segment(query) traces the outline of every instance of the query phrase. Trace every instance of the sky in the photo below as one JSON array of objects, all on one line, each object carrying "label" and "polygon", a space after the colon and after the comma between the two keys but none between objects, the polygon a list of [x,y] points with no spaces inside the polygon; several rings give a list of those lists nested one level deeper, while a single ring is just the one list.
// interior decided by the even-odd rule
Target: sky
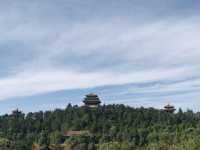
[{"label": "sky", "polygon": [[0,93],[0,114],[8,113],[17,108],[25,112],[32,112],[42,110],[52,110],[56,108],[65,108],[68,103],[76,105],[82,105],[82,101],[85,95],[89,93],[97,93],[104,104],[122,104],[129,105],[133,107],[149,107],[162,108],[165,104],[169,103],[185,110],[192,109],[196,111],[200,111],[200,27],[200,0],[194,0],[116,0],[38,0],[0,0]]}]

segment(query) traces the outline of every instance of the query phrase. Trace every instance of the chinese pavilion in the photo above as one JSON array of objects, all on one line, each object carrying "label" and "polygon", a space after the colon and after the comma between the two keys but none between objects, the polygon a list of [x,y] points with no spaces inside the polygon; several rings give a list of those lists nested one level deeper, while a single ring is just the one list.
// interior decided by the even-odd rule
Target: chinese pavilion
[{"label": "chinese pavilion", "polygon": [[169,104],[165,106],[164,107],[164,111],[167,112],[172,113],[176,110],[175,107]]},{"label": "chinese pavilion", "polygon": [[101,102],[98,96],[98,95],[92,93],[87,95],[86,95],[83,102],[85,105],[85,106],[90,107],[98,107],[99,106]]}]

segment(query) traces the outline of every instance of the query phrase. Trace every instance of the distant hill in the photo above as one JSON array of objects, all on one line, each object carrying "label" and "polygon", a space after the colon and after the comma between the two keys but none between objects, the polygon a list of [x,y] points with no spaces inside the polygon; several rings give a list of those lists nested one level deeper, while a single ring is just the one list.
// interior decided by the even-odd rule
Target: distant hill
[{"label": "distant hill", "polygon": [[37,112],[25,114],[19,110],[13,111],[13,113],[9,115],[7,114],[0,117],[0,149],[7,150],[30,150],[35,142],[41,150],[48,150],[52,149],[59,150],[65,149],[80,150],[106,150],[104,149],[113,150],[160,150],[158,149],[167,150],[196,150],[200,145],[200,113],[194,113],[191,111],[184,112],[180,109],[177,113],[169,113],[153,108],[137,108],[121,105],[106,105],[93,108],[73,106],[69,104],[65,109],[57,109],[53,111]]}]

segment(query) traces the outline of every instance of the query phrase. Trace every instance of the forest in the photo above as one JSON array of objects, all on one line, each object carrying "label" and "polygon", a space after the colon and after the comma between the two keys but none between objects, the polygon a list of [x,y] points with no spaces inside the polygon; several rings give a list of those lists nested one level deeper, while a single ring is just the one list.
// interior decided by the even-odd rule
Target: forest
[{"label": "forest", "polygon": [[[189,110],[183,112],[180,108],[176,113],[168,113],[158,109],[152,108],[136,108],[119,104],[117,105],[104,105],[97,108],[80,107],[75,105],[68,104],[65,109],[56,109],[53,111],[46,111],[32,112],[25,114],[17,109],[10,114],[7,114],[0,116],[0,150],[29,150],[34,149],[32,145],[37,145],[39,150],[200,150],[200,113]],[[68,131],[88,131],[89,133],[82,134],[74,136],[63,136]]]}]

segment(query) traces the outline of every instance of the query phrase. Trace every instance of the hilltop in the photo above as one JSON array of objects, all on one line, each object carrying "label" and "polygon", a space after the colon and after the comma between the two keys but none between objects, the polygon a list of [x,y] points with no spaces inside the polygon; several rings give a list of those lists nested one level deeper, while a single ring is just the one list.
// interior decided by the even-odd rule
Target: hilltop
[{"label": "hilltop", "polygon": [[68,149],[79,150],[101,150],[105,149],[114,150],[131,150],[135,149],[140,150],[146,149],[155,150],[162,148],[162,150],[167,149],[181,150],[185,149],[191,150],[200,146],[200,113],[194,113],[191,111],[183,112],[180,108],[177,113],[169,113],[153,108],[137,108],[121,105],[105,105],[93,108],[73,106],[70,104],[64,109],[57,109],[53,111],[37,112],[31,112],[26,115],[22,112],[18,110],[9,115],[7,114],[0,117],[0,147],[6,150],[30,150],[33,144],[37,144],[41,150],[55,149],[67,145]]}]

